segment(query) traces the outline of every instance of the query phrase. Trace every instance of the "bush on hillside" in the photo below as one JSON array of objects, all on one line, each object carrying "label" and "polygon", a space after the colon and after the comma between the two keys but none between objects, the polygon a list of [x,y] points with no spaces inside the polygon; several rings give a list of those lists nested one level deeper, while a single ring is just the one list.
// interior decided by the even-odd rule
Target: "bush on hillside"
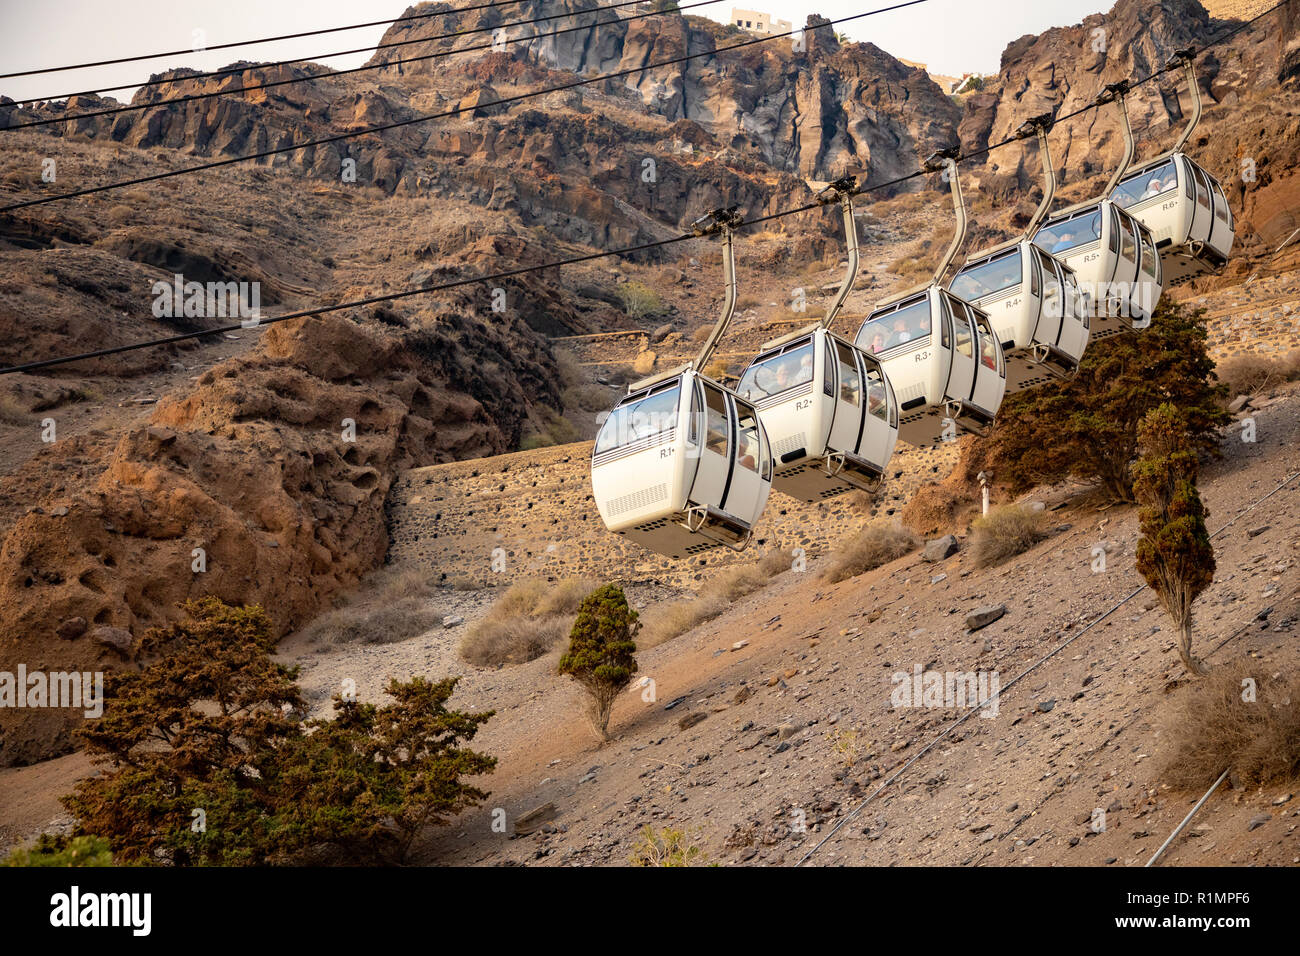
[{"label": "bush on hillside", "polygon": [[1178,406],[1185,418],[1189,442],[1199,452],[1218,453],[1216,428],[1229,420],[1221,404],[1227,390],[1213,381],[1214,364],[1207,352],[1202,314],[1166,298],[1156,311],[1151,327],[1138,334],[1115,335],[1090,344],[1075,376],[1068,382],[1026,390],[1004,400],[991,435],[990,465],[999,482],[1006,482],[1014,493],[1070,478],[1096,483],[1116,501],[1133,502],[1131,466],[1137,452],[1138,424],[1148,412],[1166,400]]}]

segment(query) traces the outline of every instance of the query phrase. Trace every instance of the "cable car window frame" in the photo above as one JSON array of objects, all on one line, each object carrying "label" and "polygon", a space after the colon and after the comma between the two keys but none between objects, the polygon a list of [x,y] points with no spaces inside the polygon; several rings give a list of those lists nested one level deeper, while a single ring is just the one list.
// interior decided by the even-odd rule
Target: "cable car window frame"
[{"label": "cable car window frame", "polygon": [[[925,318],[932,321],[932,318],[928,291],[918,296],[907,299],[893,305],[888,310],[868,319],[860,330],[859,337],[864,333],[870,334],[872,327],[881,322],[882,331],[885,323],[893,324],[900,313],[921,305],[925,307]],[[895,354],[899,355],[925,346],[930,343],[933,332],[933,328],[923,333],[918,331],[917,335],[906,340],[891,344],[887,340],[881,350],[877,351],[868,343],[863,345],[863,350],[874,356],[879,357]]]},{"label": "cable car window frame", "polygon": [[[1123,179],[1112,192],[1110,199],[1118,203],[1121,207],[1126,209],[1169,192],[1178,190],[1178,172],[1176,162],[1172,158],[1156,167],[1132,173]],[[1170,175],[1168,179],[1161,178],[1162,188],[1153,194],[1146,191],[1139,192],[1125,188],[1131,183],[1141,184],[1141,180],[1146,180],[1146,186],[1154,179],[1157,173],[1163,173],[1167,171]]]},{"label": "cable car window frame", "polygon": [[[725,458],[730,455],[732,446],[731,421],[726,392],[718,386],[703,380],[701,384],[704,394],[704,433],[701,451],[711,451]],[[716,396],[721,402],[721,418],[723,422],[723,436],[724,440],[723,449],[719,451],[713,447],[712,436],[712,424],[711,417],[716,411],[710,404],[709,399],[710,395]]]},{"label": "cable car window frame", "polygon": [[[890,410],[889,393],[883,370],[878,367],[865,368],[866,391],[867,399],[867,413],[888,423]],[[882,398],[877,410],[871,407],[871,397],[877,384],[878,384]]]},{"label": "cable car window frame", "polygon": [[1214,200],[1215,214],[1216,219],[1229,224],[1232,222],[1231,215],[1226,196],[1219,182],[1206,174],[1208,179],[1209,177],[1212,194]]},{"label": "cable car window frame", "polygon": [[1112,207],[1116,214],[1120,228],[1120,249],[1119,253],[1122,259],[1137,266],[1140,261],[1138,232],[1135,220],[1126,214],[1119,211],[1118,207]]},{"label": "cable car window frame", "polygon": [[[1101,219],[1102,208],[1099,203],[1064,219],[1047,224],[1036,233],[1034,244],[1052,256],[1068,255],[1078,249],[1091,243],[1100,241],[1104,232]],[[1069,245],[1057,249],[1061,241],[1058,231],[1067,224],[1084,225],[1088,227],[1086,231],[1091,232],[1092,221],[1095,216],[1097,222],[1098,234],[1074,241]],[[1054,241],[1052,248],[1046,248],[1039,239],[1045,231]]]},{"label": "cable car window frame", "polygon": [[1139,241],[1142,257],[1139,266],[1140,274],[1146,276],[1153,281],[1159,281],[1159,255],[1155,247],[1154,239],[1149,232],[1139,230]]},{"label": "cable car window frame", "polygon": [[1205,175],[1199,167],[1189,161],[1188,164],[1195,182],[1196,202],[1198,206],[1209,212],[1212,206],[1208,184],[1205,180]]},{"label": "cable car window frame", "polygon": [[[593,451],[593,457],[614,452],[645,439],[655,438],[675,430],[680,412],[681,392],[681,380],[677,379],[651,388],[641,397],[633,401],[629,401],[630,396],[618,404],[606,420],[597,436]],[[640,434],[633,433],[628,426],[628,417],[632,412],[653,399],[657,399],[670,392],[676,393],[671,419],[665,416],[666,427]],[[612,426],[615,435],[622,430],[630,436],[613,444],[602,446],[602,438]]]},{"label": "cable car window frame", "polygon": [[[948,291],[959,298],[969,301],[999,294],[1023,283],[1023,263],[1019,247],[1013,249],[974,265],[969,265],[960,270],[950,283]],[[984,279],[983,272],[995,266],[1003,266],[1013,260],[1017,263],[1016,276],[997,285]],[[968,290],[959,284],[964,278],[968,284],[979,283],[980,288]]]},{"label": "cable car window frame", "polygon": [[[757,474],[761,474],[760,463],[764,457],[761,446],[761,432],[758,413],[752,407],[740,402],[736,402],[736,465]],[[752,439],[754,464],[746,464],[744,453],[747,449],[746,436],[752,432]],[[746,427],[742,421],[747,417],[753,422],[752,426]]]},{"label": "cable car window frame", "polygon": [[[836,358],[838,375],[838,400],[843,401],[857,408],[861,408],[862,390],[862,381],[859,373],[857,360],[854,354],[854,350],[841,341],[828,339],[828,344],[833,344]],[[846,398],[845,391],[852,382],[852,395]]]},{"label": "cable car window frame", "polygon": [[[811,336],[807,336],[785,345],[778,349],[756,358],[745,370],[736,386],[736,393],[747,402],[764,401],[811,382],[815,374],[815,345]],[[803,366],[801,361],[794,382],[769,393],[758,381],[758,372],[777,360],[791,361],[794,353],[806,348],[811,361],[808,367],[810,370],[806,378],[798,378],[802,373]],[[745,394],[745,382],[753,372],[753,378],[749,387],[758,389],[764,393],[760,396],[750,396]]]},{"label": "cable car window frame", "polygon": [[[953,351],[971,359],[975,359],[976,334],[969,320],[969,315],[963,305],[960,309],[952,309],[952,318],[954,330]],[[963,351],[963,340],[967,349]]]},{"label": "cable car window frame", "polygon": [[1112,205],[1108,207],[1111,215],[1109,216],[1110,224],[1109,240],[1108,244],[1111,254],[1116,255],[1120,255],[1119,222],[1119,212],[1117,206]]},{"label": "cable car window frame", "polygon": [[[971,311],[970,316],[973,321],[973,328],[980,330],[978,335],[981,346],[980,355],[977,360],[983,367],[996,371],[1000,378],[1006,378],[1004,358],[990,320],[987,315]],[[983,363],[983,356],[982,343],[986,336],[993,345],[992,349],[993,365]]]}]

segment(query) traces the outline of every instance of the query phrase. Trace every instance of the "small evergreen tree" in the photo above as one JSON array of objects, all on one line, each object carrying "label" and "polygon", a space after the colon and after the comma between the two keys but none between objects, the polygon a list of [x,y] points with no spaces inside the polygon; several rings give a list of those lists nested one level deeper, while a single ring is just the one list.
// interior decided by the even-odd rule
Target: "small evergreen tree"
[{"label": "small evergreen tree", "polygon": [[583,599],[571,632],[569,648],[559,662],[558,673],[569,676],[583,687],[589,698],[589,716],[594,730],[603,742],[609,740],[607,728],[613,704],[619,694],[630,682],[637,668],[634,655],[636,646],[632,639],[637,627],[638,614],[629,608],[623,590],[616,585],[606,584]]},{"label": "small evergreen tree", "polygon": [[104,715],[82,731],[91,751],[109,765],[104,773],[82,781],[62,802],[78,820],[79,832],[107,838],[116,861],[192,865],[260,865],[292,862],[328,846],[332,861],[387,862],[401,859],[422,826],[439,822],[486,797],[461,778],[492,771],[496,760],[462,747],[492,713],[466,714],[445,708],[457,681],[390,683],[388,691],[396,703],[379,706],[335,699],[336,719],[304,721],[294,672],[270,658],[275,642],[269,618],[260,607],[234,608],[209,597],[183,606],[188,618],[146,633],[141,646],[153,659],[142,672],[118,671],[106,679]]},{"label": "small evergreen tree", "polygon": [[1186,421],[1176,407],[1166,402],[1146,415],[1141,424],[1138,437],[1142,456],[1133,469],[1135,494],[1141,506],[1139,516],[1141,535],[1137,549],[1137,568],[1155,592],[1178,631],[1177,649],[1186,669],[1195,676],[1206,673],[1204,664],[1192,654],[1192,603],[1212,582],[1216,566],[1213,548],[1205,525],[1206,511],[1197,492],[1198,459],[1196,451],[1188,437]]},{"label": "small evergreen tree", "polygon": [[1016,493],[1071,477],[1100,484],[1116,502],[1133,502],[1131,466],[1137,451],[1137,425],[1150,410],[1167,401],[1177,406],[1185,419],[1187,440],[1196,451],[1217,453],[1218,438],[1215,429],[1230,420],[1220,403],[1227,390],[1213,382],[1214,363],[1207,353],[1202,310],[1191,311],[1175,301],[1164,300],[1154,314],[1151,327],[1138,333],[1116,335],[1090,344],[1074,377],[1068,382],[1023,391],[1003,401],[991,436],[990,467]]}]

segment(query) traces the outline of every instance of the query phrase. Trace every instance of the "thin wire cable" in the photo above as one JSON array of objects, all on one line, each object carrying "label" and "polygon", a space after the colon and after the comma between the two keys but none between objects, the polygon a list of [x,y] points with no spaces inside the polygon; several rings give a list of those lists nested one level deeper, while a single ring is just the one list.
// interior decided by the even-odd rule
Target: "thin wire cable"
[{"label": "thin wire cable", "polygon": [[[303,318],[437,291],[479,282],[486,282],[550,268],[554,268],[668,245],[696,237],[688,234],[642,245],[604,251],[570,259],[433,286],[404,290],[398,292],[285,315],[259,321],[258,326],[273,324],[295,318]],[[0,375],[31,371],[146,348],[160,346],[246,328],[239,324],[186,333],[168,337],[26,363],[0,369]],[[881,183],[865,185],[854,190],[855,195],[883,190],[926,174],[924,170],[916,171]],[[816,202],[745,221],[741,226],[754,225],[821,207]],[[1220,44],[1241,32],[1239,28],[1207,45],[1205,50]],[[1284,0],[1247,23],[1252,23],[1283,5],[1288,0]],[[1097,104],[1091,104],[1070,116],[1096,108]],[[1016,140],[1008,140],[989,148],[997,148]],[[909,6],[925,0],[914,0],[900,6]],[[970,155],[985,154],[986,149]]]},{"label": "thin wire cable", "polygon": [[[29,200],[0,207],[0,212],[8,212],[54,202],[162,180],[329,144],[389,130],[419,124],[473,110],[506,105],[534,97],[616,79],[662,67],[675,65],[733,50],[792,36],[800,31],[791,30],[784,33],[767,35],[727,46],[644,64],[611,73],[597,75],[554,86],[466,106],[459,106],[439,113],[418,115],[410,118],[276,148],[135,178]],[[929,0],[906,0],[890,6],[812,25],[805,30],[821,29],[879,14],[918,5]]]},{"label": "thin wire cable", "polygon": [[[599,13],[640,4],[645,0],[621,0],[621,2],[589,9],[490,26],[472,28],[435,36],[410,39],[314,56],[252,65],[229,69],[149,80],[145,82],[17,101],[18,106],[70,99],[74,97],[99,95],[104,92],[147,88],[211,78],[226,78],[257,70],[267,70],[297,64],[310,63],[350,54],[430,42],[536,24],[593,13]],[[453,50],[440,50],[435,53],[297,77],[116,107],[40,119],[3,128],[1,132],[45,126],[88,118],[114,115],[203,99],[320,80],[403,65],[457,54],[496,48],[497,44],[489,43]],[[652,11],[628,16],[619,16],[614,19],[501,41],[504,45],[596,27],[661,16],[670,11]],[[722,0],[702,0],[676,8],[675,12],[718,3]]]},{"label": "thin wire cable", "polygon": [[485,9],[519,4],[526,0],[492,0],[476,5],[402,17],[307,31],[249,40],[235,41],[205,47],[201,50],[188,49],[140,55],[54,67],[34,69],[0,74],[0,79],[7,79],[127,63],[214,51],[355,30],[364,28],[416,21]]}]

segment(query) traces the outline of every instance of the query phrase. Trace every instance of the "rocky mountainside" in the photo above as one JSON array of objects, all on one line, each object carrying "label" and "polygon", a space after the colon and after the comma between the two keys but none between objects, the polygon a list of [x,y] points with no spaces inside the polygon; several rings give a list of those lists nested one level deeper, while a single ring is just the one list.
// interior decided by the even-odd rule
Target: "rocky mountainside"
[{"label": "rocky mountainside", "polygon": [[[318,65],[246,66],[239,75],[198,81],[182,68],[136,96],[140,111],[0,134],[0,203],[173,171],[195,164],[460,109],[459,113],[207,172],[0,215],[0,364],[212,327],[216,316],[162,317],[153,309],[156,281],[258,282],[267,314],[353,300],[671,236],[709,208],[736,203],[754,217],[809,201],[816,183],[850,171],[875,182],[909,172],[932,148],[960,143],[967,151],[1003,137],[1029,114],[1086,103],[1103,83],[1149,70],[1180,45],[1203,43],[1223,27],[1192,0],[1121,0],[1108,15],[1010,44],[998,79],[964,100],[945,96],[927,75],[869,44],[841,44],[829,29],[811,31],[801,51],[784,41],[726,49],[751,37],[703,18],[669,14],[559,35],[558,30],[594,19],[595,0],[562,0],[577,19],[553,21],[526,43],[405,63],[454,48],[434,35],[504,22],[493,9],[394,23],[375,59],[378,70],[340,75]],[[175,614],[176,602],[204,594],[268,606],[282,632],[300,625],[383,560],[389,541],[382,515],[392,482],[404,468],[513,451],[569,401],[549,338],[658,324],[685,335],[713,312],[715,251],[697,242],[656,253],[502,280],[505,314],[489,304],[495,290],[473,285],[330,318],[87,362],[0,383],[0,596],[3,659],[45,668],[122,666],[132,660],[142,630]],[[1216,53],[1205,73],[1207,120],[1194,145],[1239,201],[1243,267],[1290,222],[1300,184],[1293,175],[1299,138],[1296,25],[1289,6]],[[740,253],[760,269],[762,299],[779,299],[840,242],[836,217],[813,213],[769,223]],[[1009,148],[970,170],[974,210],[985,225],[1024,211],[1037,167]],[[0,765],[39,759],[70,748],[69,721],[31,710],[0,713]],[[1060,167],[1074,187],[1112,161],[1118,142],[1108,118],[1086,119],[1054,135]],[[1171,85],[1134,95],[1135,126],[1153,138],[1169,135],[1183,114]],[[0,98],[0,126],[120,105],[94,96],[20,110]],[[619,286],[631,276],[665,300],[653,317],[625,310]],[[620,69],[635,73],[503,106],[496,100]],[[161,100],[293,77],[306,82],[167,106]],[[512,20],[557,12],[534,0],[510,7]],[[1257,163],[1252,183],[1231,175],[1243,156]],[[45,157],[58,160],[57,183],[40,180]],[[1096,27],[1106,29],[1106,52],[1088,53]],[[58,423],[58,441],[37,438],[47,417]],[[341,440],[344,418],[357,423],[356,443]],[[192,571],[195,547],[206,551],[209,570]],[[647,64],[700,53],[688,63],[641,69]],[[426,3],[405,13],[451,10]]]}]

